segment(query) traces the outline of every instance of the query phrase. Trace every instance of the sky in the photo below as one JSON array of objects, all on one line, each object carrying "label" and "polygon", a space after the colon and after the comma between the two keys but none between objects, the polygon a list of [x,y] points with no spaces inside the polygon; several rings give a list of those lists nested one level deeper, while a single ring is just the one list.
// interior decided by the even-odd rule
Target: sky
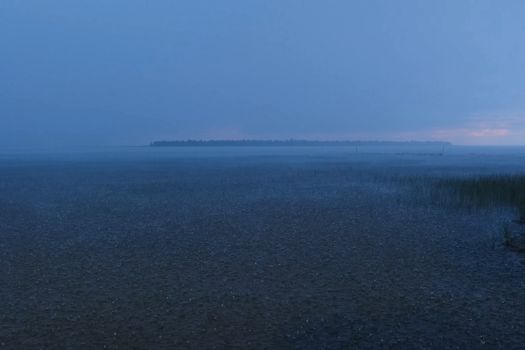
[{"label": "sky", "polygon": [[521,0],[228,0],[0,0],[0,146],[138,145],[164,139],[233,139],[412,140],[442,140],[460,144],[525,144],[525,2]]}]

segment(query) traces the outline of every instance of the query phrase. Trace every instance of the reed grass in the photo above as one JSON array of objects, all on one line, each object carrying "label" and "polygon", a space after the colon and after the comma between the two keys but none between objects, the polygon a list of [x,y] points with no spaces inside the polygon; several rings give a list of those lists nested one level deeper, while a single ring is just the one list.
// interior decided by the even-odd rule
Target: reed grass
[{"label": "reed grass", "polygon": [[438,180],[436,184],[438,188],[448,190],[463,203],[468,202],[477,206],[489,206],[502,205],[515,207],[518,211],[518,221],[525,224],[525,175],[503,175],[481,176],[470,178],[450,178]]}]

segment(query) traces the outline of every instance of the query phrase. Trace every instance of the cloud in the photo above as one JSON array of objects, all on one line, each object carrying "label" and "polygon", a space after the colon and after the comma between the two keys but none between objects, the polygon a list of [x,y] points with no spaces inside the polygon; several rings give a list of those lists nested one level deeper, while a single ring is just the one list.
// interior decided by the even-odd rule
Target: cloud
[{"label": "cloud", "polygon": [[510,134],[510,130],[508,129],[494,128],[487,128],[483,129],[469,130],[466,135],[477,138],[490,137],[501,137],[506,136]]},{"label": "cloud", "polygon": [[477,113],[468,118],[465,124],[455,128],[442,128],[431,130],[429,137],[434,138],[446,140],[460,144],[480,144],[521,145],[525,144],[525,113],[510,112],[492,112],[490,113]]}]

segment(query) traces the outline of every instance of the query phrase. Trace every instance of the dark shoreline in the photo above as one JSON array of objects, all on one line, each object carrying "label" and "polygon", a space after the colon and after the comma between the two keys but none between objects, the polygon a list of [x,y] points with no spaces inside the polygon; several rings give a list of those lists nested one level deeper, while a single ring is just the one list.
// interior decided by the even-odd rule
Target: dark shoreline
[{"label": "dark shoreline", "polygon": [[186,140],[164,141],[155,141],[150,143],[151,147],[211,147],[222,147],[226,146],[243,147],[287,147],[291,146],[300,147],[310,147],[329,146],[333,147],[352,146],[451,146],[451,143],[438,141],[408,141],[404,142],[390,141],[327,141],[305,140],[295,140],[290,140]]}]

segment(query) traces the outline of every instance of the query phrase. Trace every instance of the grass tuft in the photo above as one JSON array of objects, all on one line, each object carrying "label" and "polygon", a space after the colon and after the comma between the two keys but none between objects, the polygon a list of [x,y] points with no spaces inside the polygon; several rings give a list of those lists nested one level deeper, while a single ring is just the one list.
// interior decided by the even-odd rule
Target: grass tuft
[{"label": "grass tuft", "polygon": [[522,231],[520,235],[520,233],[514,233],[512,229],[506,224],[503,229],[503,244],[511,250],[523,253],[525,252],[525,237]]}]

